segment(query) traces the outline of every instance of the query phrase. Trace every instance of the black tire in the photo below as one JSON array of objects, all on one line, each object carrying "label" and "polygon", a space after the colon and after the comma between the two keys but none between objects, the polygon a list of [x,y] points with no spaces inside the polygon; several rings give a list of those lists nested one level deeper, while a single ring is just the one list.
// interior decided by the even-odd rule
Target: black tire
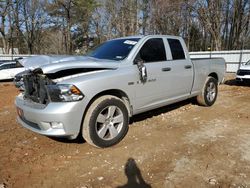
[{"label": "black tire", "polygon": [[202,90],[202,92],[201,94],[197,96],[197,103],[202,106],[212,106],[215,102],[217,98],[218,92],[218,82],[215,78],[211,77],[208,77],[206,80],[206,81]]},{"label": "black tire", "polygon": [[[85,140],[90,144],[96,147],[104,148],[109,147],[116,144],[122,140],[125,136],[128,130],[129,118],[127,107],[121,99],[117,97],[109,95],[105,95],[95,100],[90,106],[86,113],[82,128],[82,135]],[[118,119],[122,121],[118,123]],[[118,134],[115,136],[113,135]]]}]

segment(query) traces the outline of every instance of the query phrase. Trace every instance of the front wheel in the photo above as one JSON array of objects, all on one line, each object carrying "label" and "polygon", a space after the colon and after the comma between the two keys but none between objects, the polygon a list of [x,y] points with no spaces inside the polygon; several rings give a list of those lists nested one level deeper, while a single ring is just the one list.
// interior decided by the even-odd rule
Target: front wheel
[{"label": "front wheel", "polygon": [[117,97],[109,95],[107,95],[99,98],[94,101],[90,106],[87,112],[83,123],[82,134],[84,139],[90,144],[94,146],[103,148],[111,146],[117,143],[123,139],[126,134],[128,130],[129,119],[128,112],[127,108],[123,101]]},{"label": "front wheel", "polygon": [[201,94],[197,96],[197,101],[199,105],[204,106],[212,106],[215,102],[217,98],[218,92],[218,82],[215,78],[211,77],[208,77],[202,90],[202,92]]}]

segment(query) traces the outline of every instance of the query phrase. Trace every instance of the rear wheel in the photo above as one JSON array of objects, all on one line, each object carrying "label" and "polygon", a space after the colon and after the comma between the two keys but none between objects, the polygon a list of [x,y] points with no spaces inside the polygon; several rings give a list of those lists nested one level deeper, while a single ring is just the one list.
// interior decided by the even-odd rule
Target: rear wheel
[{"label": "rear wheel", "polygon": [[94,101],[90,106],[86,114],[83,124],[82,133],[83,137],[88,143],[97,147],[101,147],[102,148],[111,146],[117,143],[123,139],[126,134],[128,130],[128,126],[129,120],[128,111],[123,101],[117,97],[109,95],[107,95],[99,98]]},{"label": "rear wheel", "polygon": [[218,92],[218,82],[215,78],[211,77],[208,77],[202,90],[202,92],[201,94],[197,96],[197,101],[199,105],[204,106],[212,106],[215,102],[217,98]]}]

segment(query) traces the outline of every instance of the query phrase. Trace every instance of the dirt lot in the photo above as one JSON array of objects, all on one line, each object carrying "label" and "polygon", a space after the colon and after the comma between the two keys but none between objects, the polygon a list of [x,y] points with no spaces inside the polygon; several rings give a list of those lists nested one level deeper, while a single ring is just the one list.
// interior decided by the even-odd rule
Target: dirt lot
[{"label": "dirt lot", "polygon": [[72,142],[58,139],[53,139],[36,134],[23,128],[16,123],[16,113],[14,105],[14,99],[18,92],[11,83],[0,83],[0,187],[76,187],[80,188],[101,187],[216,187],[250,187],[250,86],[238,86],[231,80],[233,76],[229,74],[227,84],[221,85],[218,99],[215,105],[210,108],[202,107],[193,104],[190,100],[146,113],[135,117],[130,124],[130,129],[124,140],[116,146],[106,149],[97,149],[80,140]]}]

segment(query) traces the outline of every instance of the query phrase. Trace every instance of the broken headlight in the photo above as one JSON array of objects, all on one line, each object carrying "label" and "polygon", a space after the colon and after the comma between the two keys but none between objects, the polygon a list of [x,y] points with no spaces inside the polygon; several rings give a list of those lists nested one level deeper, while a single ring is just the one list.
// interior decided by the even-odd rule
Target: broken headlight
[{"label": "broken headlight", "polygon": [[79,100],[83,99],[84,95],[81,92],[76,86],[69,84],[59,84],[57,85],[47,85],[47,87],[50,99],[53,102],[66,102],[79,101]]}]

